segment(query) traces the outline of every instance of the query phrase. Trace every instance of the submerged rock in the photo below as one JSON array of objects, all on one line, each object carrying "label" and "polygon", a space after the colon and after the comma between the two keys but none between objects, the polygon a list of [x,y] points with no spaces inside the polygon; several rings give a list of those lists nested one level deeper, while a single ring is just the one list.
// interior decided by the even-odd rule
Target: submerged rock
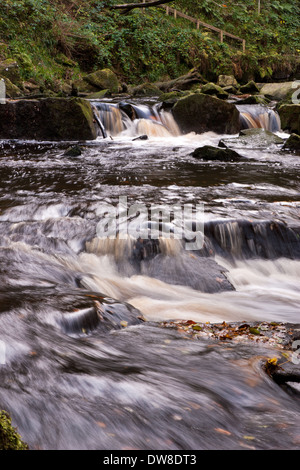
[{"label": "submerged rock", "polygon": [[77,146],[69,147],[64,153],[65,156],[69,156],[74,157],[79,156],[83,153],[82,152],[80,147],[76,145]]},{"label": "submerged rock", "polygon": [[221,134],[236,134],[240,129],[240,125],[239,112],[234,104],[232,104],[218,98],[202,93],[194,93],[178,100],[172,110],[174,118],[181,130],[185,134],[191,132],[201,133],[209,131],[215,132]]},{"label": "submerged rock", "polygon": [[296,134],[290,134],[292,135],[288,138],[283,147],[283,151],[284,150],[300,151],[300,136]]},{"label": "submerged rock", "polygon": [[282,145],[285,141],[283,139],[270,131],[260,128],[255,128],[251,129],[245,129],[241,131],[238,137],[223,139],[219,142],[219,146],[227,149],[232,148],[246,148],[259,149]]},{"label": "submerged rock", "polygon": [[233,162],[234,161],[246,160],[246,159],[233,150],[226,148],[221,148],[210,146],[204,146],[194,150],[191,155],[195,158],[198,159],[210,161],[210,160],[215,161]]}]

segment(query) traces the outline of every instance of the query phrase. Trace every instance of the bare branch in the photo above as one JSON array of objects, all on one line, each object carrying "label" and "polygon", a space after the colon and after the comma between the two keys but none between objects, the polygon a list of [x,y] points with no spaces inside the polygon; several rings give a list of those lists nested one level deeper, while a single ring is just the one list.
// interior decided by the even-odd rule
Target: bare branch
[{"label": "bare branch", "polygon": [[148,2],[142,3],[135,3],[123,4],[115,5],[110,7],[111,9],[115,9],[124,10],[120,13],[126,14],[132,10],[132,9],[139,8],[144,8],[156,6],[163,4],[170,3],[174,0],[153,0]]}]

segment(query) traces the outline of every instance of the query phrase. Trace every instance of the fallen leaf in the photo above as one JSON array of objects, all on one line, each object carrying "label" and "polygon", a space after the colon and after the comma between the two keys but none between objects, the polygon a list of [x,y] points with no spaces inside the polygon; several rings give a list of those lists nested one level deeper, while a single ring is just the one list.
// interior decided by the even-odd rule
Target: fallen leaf
[{"label": "fallen leaf", "polygon": [[227,436],[231,435],[231,432],[228,431],[224,429],[220,428],[215,428],[215,432],[216,430],[217,432],[225,435],[229,435]]}]

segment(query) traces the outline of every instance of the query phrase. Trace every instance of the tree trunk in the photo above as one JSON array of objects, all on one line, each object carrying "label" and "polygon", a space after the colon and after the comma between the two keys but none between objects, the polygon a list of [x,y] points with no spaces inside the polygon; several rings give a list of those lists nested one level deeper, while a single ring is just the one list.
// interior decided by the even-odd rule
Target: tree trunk
[{"label": "tree trunk", "polygon": [[115,9],[124,10],[120,12],[123,14],[126,14],[132,10],[132,9],[139,8],[144,8],[157,6],[163,4],[170,3],[174,0],[151,0],[151,1],[143,3],[135,3],[123,4],[115,5],[110,7],[111,9]]}]

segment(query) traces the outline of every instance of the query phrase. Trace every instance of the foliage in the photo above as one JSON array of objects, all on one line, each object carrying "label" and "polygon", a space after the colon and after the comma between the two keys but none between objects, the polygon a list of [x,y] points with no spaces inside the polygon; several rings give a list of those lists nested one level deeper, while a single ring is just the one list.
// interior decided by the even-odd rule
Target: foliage
[{"label": "foliage", "polygon": [[17,432],[15,428],[11,424],[11,419],[9,415],[4,411],[0,409],[0,450],[27,450],[28,448],[27,444],[23,442],[20,436]]},{"label": "foliage", "polygon": [[110,5],[122,3],[118,0],[2,0],[0,4],[0,59],[10,57],[17,60],[23,80],[34,79],[38,84],[55,89],[63,81],[76,79],[99,68],[112,67],[121,79],[132,84],[144,81],[157,81],[166,78],[174,78],[197,66],[209,81],[221,73],[235,73],[240,80],[247,80],[251,69],[262,79],[270,78],[275,67],[283,67],[288,64],[290,55],[297,55],[300,49],[298,32],[300,24],[299,0],[284,2],[264,0],[261,14],[257,15],[257,0],[248,0],[238,3],[228,0],[225,7],[212,0],[177,0],[170,5],[234,34],[246,38],[247,54],[241,54],[240,45],[228,40],[221,44],[217,34],[203,29],[198,30],[184,19],[168,17],[162,8],[135,9],[129,15],[122,15],[117,11],[109,10]]}]

